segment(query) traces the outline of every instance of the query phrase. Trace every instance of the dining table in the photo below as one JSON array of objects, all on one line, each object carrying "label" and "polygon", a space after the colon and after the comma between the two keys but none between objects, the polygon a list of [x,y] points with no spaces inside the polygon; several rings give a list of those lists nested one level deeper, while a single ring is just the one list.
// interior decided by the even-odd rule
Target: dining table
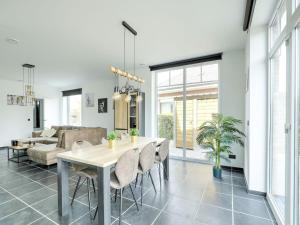
[{"label": "dining table", "polygon": [[[130,138],[122,140],[117,140],[114,148],[109,148],[107,143],[81,148],[64,152],[57,155],[58,187],[58,207],[59,215],[64,217],[68,216],[70,210],[69,187],[69,176],[70,164],[78,164],[93,167],[97,170],[97,180],[98,208],[98,225],[111,225],[111,197],[110,184],[111,168],[115,165],[122,154],[132,149],[139,149],[140,152],[143,147],[152,142],[158,146],[166,139],[162,138],[137,137],[135,143],[131,143]],[[169,155],[163,163],[165,168],[164,179],[168,181],[169,175]]]}]

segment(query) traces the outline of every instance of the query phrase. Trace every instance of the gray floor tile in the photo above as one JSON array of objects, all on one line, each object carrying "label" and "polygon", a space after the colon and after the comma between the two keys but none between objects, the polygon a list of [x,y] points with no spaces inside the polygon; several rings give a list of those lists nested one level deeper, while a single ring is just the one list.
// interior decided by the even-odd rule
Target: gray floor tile
[{"label": "gray floor tile", "polygon": [[28,207],[25,204],[20,201],[16,199],[14,199],[6,203],[0,205],[0,218],[1,218],[19,210]]},{"label": "gray floor tile", "polygon": [[58,211],[56,211],[48,215],[49,218],[59,224],[64,224],[62,225],[69,224],[83,216],[88,212],[88,207],[80,203],[76,202],[75,201],[72,207],[70,205],[69,210],[69,216],[67,216],[63,217],[59,216]]},{"label": "gray floor tile", "polygon": [[206,191],[211,191],[220,193],[227,194],[231,195],[232,193],[232,185],[227,184],[223,183],[213,182],[214,183],[209,183],[207,186]]},{"label": "gray floor tile", "polygon": [[14,198],[13,196],[4,190],[3,191],[0,187],[0,203],[3,203]]},{"label": "gray floor tile", "polygon": [[0,185],[2,187],[5,189],[9,189],[8,190],[16,187],[20,187],[21,186],[32,182],[33,181],[29,179],[21,176],[16,176],[14,177],[15,176],[11,177],[14,178],[8,181],[1,184]]},{"label": "gray floor tile", "polygon": [[35,174],[31,175],[29,178],[36,181],[42,179],[47,178],[45,177],[49,177],[55,175],[57,175],[53,173],[48,171],[42,171],[42,172]]},{"label": "gray floor tile", "polygon": [[32,223],[31,225],[55,225],[57,224],[48,219],[44,217],[41,218]]},{"label": "gray floor tile", "polygon": [[242,177],[232,177],[232,181],[233,185],[246,186],[245,179]]},{"label": "gray floor tile", "polygon": [[49,215],[50,214],[56,210],[58,209],[58,199],[57,194],[54,195],[46,199],[33,204],[31,206],[40,212],[45,215]]},{"label": "gray floor tile", "polygon": [[[115,218],[119,217],[120,202],[120,198],[117,198],[117,200],[115,203],[114,198],[111,202],[111,216],[115,217]],[[137,210],[135,205],[134,201],[133,201],[123,198],[122,213],[123,214],[125,213],[128,208],[132,206],[135,210]],[[139,207],[140,209],[140,204]]]},{"label": "gray floor tile", "polygon": [[43,188],[33,192],[32,192],[28,194],[21,196],[20,198],[28,204],[33,204],[37,202],[45,199],[51,196],[52,195],[56,194],[56,192],[47,188]]},{"label": "gray floor tile", "polygon": [[24,209],[8,216],[1,219],[0,220],[0,224],[3,225],[27,225],[32,222],[42,217],[41,215],[32,209],[28,207]]},{"label": "gray floor tile", "polygon": [[240,212],[264,218],[271,219],[267,208],[264,202],[262,202],[255,200],[237,197],[234,197],[233,202],[234,210]]},{"label": "gray floor tile", "polygon": [[168,213],[175,214],[186,217],[187,218],[193,218],[197,211],[198,206],[199,204],[193,202],[177,197],[172,197],[168,202],[164,210],[164,211]]},{"label": "gray floor tile", "polygon": [[57,177],[54,173],[53,176],[48,177],[38,180],[37,182],[47,186],[47,185],[51,185],[52,184],[57,183]]},{"label": "gray floor tile", "polygon": [[253,199],[263,201],[264,197],[262,196],[250,194],[249,195],[246,189],[246,187],[233,186],[233,193],[236,197],[237,196]]},{"label": "gray floor tile", "polygon": [[122,220],[132,225],[147,225],[152,224],[152,223],[155,219],[159,213],[159,212],[160,211],[155,209],[144,205],[142,208],[141,206],[139,212],[134,206],[130,207],[127,212],[126,211],[122,217],[124,219]]},{"label": "gray floor tile", "polygon": [[232,208],[232,196],[218,193],[210,192],[205,192],[203,198],[202,202],[206,204],[210,204],[216,206],[224,208],[231,210]]},{"label": "gray floor tile", "polygon": [[199,208],[198,211],[197,215],[195,219],[197,222],[201,224],[201,223],[211,225],[232,225],[232,211],[227,210],[219,208],[212,206],[202,204]]},{"label": "gray floor tile", "polygon": [[161,209],[166,205],[168,200],[171,199],[171,196],[166,193],[160,192],[155,193],[154,191],[149,191],[143,198],[143,203],[144,203],[151,206]]},{"label": "gray floor tile", "polygon": [[13,194],[19,197],[28,193],[31,192],[38,190],[42,188],[43,188],[43,186],[35,182],[31,182],[31,183],[26,184],[16,188],[10,189],[9,191]]},{"label": "gray floor tile", "polygon": [[234,217],[235,219],[234,224],[237,225],[275,225],[272,222],[272,221],[255,217],[239,213],[234,213]]},{"label": "gray floor tile", "polygon": [[158,218],[156,220],[153,225],[191,225],[193,224],[193,220],[192,219],[188,219],[185,217],[180,216],[176,214],[173,214],[162,212]]}]

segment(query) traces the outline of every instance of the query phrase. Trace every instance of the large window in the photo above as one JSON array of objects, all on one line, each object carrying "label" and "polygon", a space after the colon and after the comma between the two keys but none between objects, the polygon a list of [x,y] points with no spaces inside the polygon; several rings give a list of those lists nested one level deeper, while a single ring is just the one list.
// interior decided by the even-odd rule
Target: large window
[{"label": "large window", "polygon": [[219,69],[217,61],[212,63],[191,65],[178,68],[174,68],[167,70],[157,71],[156,74],[157,118],[157,136],[167,138],[170,140],[170,152],[171,156],[176,157],[203,160],[207,161],[207,149],[206,151],[200,148],[196,143],[196,137],[198,133],[197,128],[205,121],[211,119],[213,114],[218,112],[218,77]]},{"label": "large window", "polygon": [[63,91],[62,110],[62,121],[64,125],[80,126],[81,124],[81,110],[82,106],[81,102],[82,98],[81,93],[81,89],[75,89],[77,90]]},{"label": "large window", "polygon": [[269,108],[269,153],[268,184],[267,197],[279,225],[296,225],[300,224],[299,214],[300,215],[299,203],[300,189],[299,177],[300,171],[299,161],[300,149],[300,87],[300,47],[299,26],[300,16],[299,0],[283,0],[279,1],[269,25]]}]

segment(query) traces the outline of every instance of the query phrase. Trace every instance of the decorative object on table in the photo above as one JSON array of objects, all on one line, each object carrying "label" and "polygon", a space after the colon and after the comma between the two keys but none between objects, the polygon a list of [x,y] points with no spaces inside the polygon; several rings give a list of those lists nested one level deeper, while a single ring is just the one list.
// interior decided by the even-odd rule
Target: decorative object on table
[{"label": "decorative object on table", "polygon": [[98,99],[98,113],[107,113],[107,107],[108,109],[107,104],[107,98],[100,98],[102,99]]},{"label": "decorative object on table", "polygon": [[212,120],[204,122],[198,129],[199,132],[196,139],[197,143],[203,148],[212,150],[209,153],[211,158],[214,160],[215,164],[213,168],[213,173],[214,177],[221,179],[222,178],[221,159],[229,160],[226,155],[233,153],[230,150],[232,144],[236,143],[242,146],[244,146],[243,136],[245,138],[245,134],[237,128],[237,125],[241,124],[242,121],[230,116],[225,116],[221,114],[214,114]]},{"label": "decorative object on table", "polygon": [[17,96],[17,105],[21,106],[25,106],[26,104],[26,100],[25,96]]},{"label": "decorative object on table", "polygon": [[85,93],[85,106],[88,107],[94,107],[95,103],[94,105],[94,93]]},{"label": "decorative object on table", "polygon": [[16,140],[12,140],[11,143],[12,146],[18,146],[18,141]]},{"label": "decorative object on table", "polygon": [[132,128],[129,133],[131,137],[131,143],[136,143],[137,136],[139,136],[139,130],[135,128]]},{"label": "decorative object on table", "polygon": [[113,148],[115,147],[115,143],[116,141],[117,135],[115,131],[110,132],[107,136],[108,144],[109,148]]},{"label": "decorative object on table", "polygon": [[[121,96],[120,93],[122,94],[126,94],[125,100],[126,102],[130,102],[131,101],[131,97],[130,93],[133,91],[137,91],[137,96],[136,101],[140,102],[144,98],[140,95],[141,89],[141,84],[145,82],[144,79],[143,79],[135,74],[135,43],[135,39],[137,35],[137,32],[128,24],[124,21],[122,21],[122,24],[124,28],[124,42],[123,49],[124,53],[123,62],[123,70],[120,69],[113,66],[110,68],[115,77],[115,83],[113,97],[112,95],[113,100],[119,100]],[[126,35],[126,30],[127,30],[132,34],[133,34],[133,65],[133,72],[132,74],[126,71],[126,41],[125,39]],[[127,80],[125,86],[119,88],[119,77],[123,77]],[[131,81],[138,83],[138,87],[135,89],[133,85],[130,84],[130,80]]]}]

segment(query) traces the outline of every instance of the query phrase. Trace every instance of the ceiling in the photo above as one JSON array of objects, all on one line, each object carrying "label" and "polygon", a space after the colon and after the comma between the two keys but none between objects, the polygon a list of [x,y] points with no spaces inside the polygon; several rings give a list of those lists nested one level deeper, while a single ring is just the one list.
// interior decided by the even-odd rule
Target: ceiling
[{"label": "ceiling", "polygon": [[[105,1],[101,0],[28,0],[24,1],[14,0],[1,0],[0,5],[0,78],[20,80],[22,71],[21,64],[26,63],[36,64],[36,82],[45,83],[58,87],[62,87],[93,79],[110,79],[109,65],[114,65],[122,68],[123,62],[123,28],[120,21],[125,20],[139,33],[136,39],[136,61],[137,67],[147,67],[151,65],[230,50],[244,49],[246,35],[242,30],[243,19],[246,0],[153,0],[149,1],[137,0],[120,1],[116,0]],[[128,32],[126,38],[127,49],[126,54],[127,68],[132,68],[133,62],[133,38]],[[18,39],[18,44],[7,43],[6,38]]]}]

